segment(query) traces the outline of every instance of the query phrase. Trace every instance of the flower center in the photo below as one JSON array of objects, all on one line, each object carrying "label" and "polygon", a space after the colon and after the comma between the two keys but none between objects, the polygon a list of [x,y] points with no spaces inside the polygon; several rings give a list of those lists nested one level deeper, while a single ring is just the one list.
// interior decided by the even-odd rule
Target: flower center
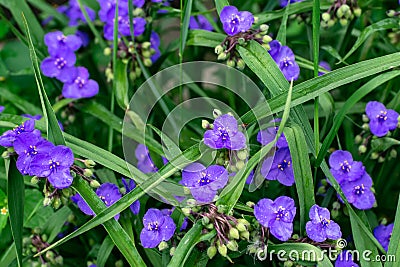
[{"label": "flower center", "polygon": [[26,150],[25,148],[24,153],[29,156],[32,155],[36,155],[38,153],[36,149],[36,146],[34,146],[30,145],[28,150],[27,148]]},{"label": "flower center", "polygon": [[286,216],[288,216],[288,215],[284,207],[280,206],[279,206],[277,211],[275,211],[276,216],[276,220],[279,220]]},{"label": "flower center", "polygon": [[25,132],[24,125],[23,123],[22,125],[18,126],[12,130],[18,134],[23,133],[21,132]]},{"label": "flower center", "polygon": [[325,228],[329,225],[331,221],[329,219],[320,217],[322,226]]},{"label": "flower center", "polygon": [[362,195],[363,193],[364,195],[364,190],[365,188],[363,184],[359,185],[361,186],[355,186],[353,190],[353,193],[358,196]]},{"label": "flower center", "polygon": [[224,141],[228,139],[229,137],[229,131],[224,128],[220,127],[218,127],[219,134],[222,140]]},{"label": "flower center", "polygon": [[80,88],[84,87],[86,82],[85,79],[82,78],[78,76],[75,80],[75,82],[78,86]]},{"label": "flower center", "polygon": [[158,222],[150,222],[152,223],[148,223],[147,229],[150,231],[157,231],[159,230],[159,226]]},{"label": "flower center", "polygon": [[55,63],[55,66],[59,69],[61,69],[66,65],[67,61],[62,57],[56,59],[54,65]]},{"label": "flower center", "polygon": [[60,43],[65,44],[66,40],[66,36],[64,35],[59,35],[57,38],[57,39]]},{"label": "flower center", "polygon": [[238,15],[235,15],[231,20],[231,24],[232,24],[236,25],[240,23],[240,19]]},{"label": "flower center", "polygon": [[378,119],[378,122],[382,123],[387,120],[387,111],[380,111],[380,114],[375,117]]},{"label": "flower center", "polygon": [[53,172],[55,172],[60,165],[60,162],[51,160],[49,162],[49,169]]},{"label": "flower center", "polygon": [[284,67],[288,67],[288,66],[292,65],[292,63],[289,57],[287,56],[283,58],[283,63]]},{"label": "flower center", "polygon": [[203,186],[208,184],[212,182],[211,181],[209,178],[210,178],[210,174],[207,173],[203,171],[201,174],[202,176],[202,178],[197,181],[199,185],[199,186]]},{"label": "flower center", "polygon": [[288,167],[290,167],[291,163],[291,161],[289,160],[284,160],[279,164],[278,165],[278,170],[279,168],[282,172],[283,171]]},{"label": "flower center", "polygon": [[341,170],[345,173],[349,173],[351,170],[351,166],[346,159],[344,162],[340,164]]}]

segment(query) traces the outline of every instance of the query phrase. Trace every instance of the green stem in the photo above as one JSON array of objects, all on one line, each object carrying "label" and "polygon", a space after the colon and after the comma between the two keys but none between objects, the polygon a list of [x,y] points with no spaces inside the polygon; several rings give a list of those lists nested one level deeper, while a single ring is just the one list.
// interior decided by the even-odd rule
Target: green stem
[{"label": "green stem", "polygon": [[[313,29],[312,28],[313,42],[313,50],[314,72],[314,77],[318,77],[319,55],[319,40],[320,18],[320,0],[314,0],[312,19]],[[314,104],[314,139],[315,145],[316,155],[318,155],[320,146],[319,142],[320,138],[319,129],[319,97],[316,97]]]}]

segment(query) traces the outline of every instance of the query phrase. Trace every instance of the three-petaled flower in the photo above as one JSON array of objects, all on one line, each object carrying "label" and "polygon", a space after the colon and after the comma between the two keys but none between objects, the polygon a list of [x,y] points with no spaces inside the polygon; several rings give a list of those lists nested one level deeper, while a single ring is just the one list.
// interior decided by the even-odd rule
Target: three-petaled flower
[{"label": "three-petaled flower", "polygon": [[239,12],[237,8],[233,6],[225,6],[221,11],[220,15],[220,19],[222,23],[224,31],[229,35],[232,36],[237,34],[241,32],[244,32],[250,29],[254,21],[254,17],[250,12],[246,11]]},{"label": "three-petaled flower", "polygon": [[161,211],[157,209],[151,208],[146,213],[143,218],[143,223],[144,227],[141,232],[140,237],[141,242],[143,247],[148,248],[153,248],[163,241],[167,241],[172,238],[175,231],[176,227],[175,223],[169,215],[164,215]]},{"label": "three-petaled flower", "polygon": [[91,79],[89,79],[89,73],[87,69],[83,67],[72,68],[69,73],[70,77],[70,81],[64,84],[62,91],[63,96],[67,98],[89,98],[95,96],[99,92],[99,88],[98,83]]},{"label": "three-petaled flower", "polygon": [[391,109],[387,109],[382,103],[375,101],[369,101],[366,106],[366,113],[370,121],[369,126],[371,133],[379,137],[385,136],[388,132],[396,129],[398,122],[399,114],[395,111]]},{"label": "three-petaled flower", "polygon": [[261,174],[268,180],[277,180],[284,185],[289,186],[293,185],[295,181],[294,178],[294,174],[292,166],[292,159],[290,153],[289,147],[285,147],[277,150],[274,156],[268,157],[263,161],[261,168]]},{"label": "three-petaled flower", "polygon": [[295,56],[292,50],[287,46],[282,46],[279,41],[274,40],[269,43],[271,49],[269,51],[270,54],[280,69],[287,80],[297,80],[299,76],[300,72],[300,69],[298,65],[295,60]]},{"label": "three-petaled flower", "polygon": [[[392,234],[394,223],[387,225],[380,225],[374,228],[373,233],[375,237],[386,251],[388,250],[389,245]],[[395,242],[398,242],[398,240],[395,240]]]},{"label": "three-petaled flower", "polygon": [[330,214],[327,208],[320,207],[316,204],[311,207],[309,212],[309,216],[311,220],[307,222],[306,227],[306,231],[309,238],[316,242],[322,242],[326,240],[326,239],[330,239],[334,240],[339,239],[342,235],[339,225],[330,219]]},{"label": "three-petaled flower", "polygon": [[357,161],[353,161],[353,158],[350,152],[341,150],[337,150],[332,153],[329,159],[329,164],[331,168],[331,172],[334,177],[338,182],[340,184],[346,181],[354,181],[362,177],[365,172],[365,168],[361,162]]}]

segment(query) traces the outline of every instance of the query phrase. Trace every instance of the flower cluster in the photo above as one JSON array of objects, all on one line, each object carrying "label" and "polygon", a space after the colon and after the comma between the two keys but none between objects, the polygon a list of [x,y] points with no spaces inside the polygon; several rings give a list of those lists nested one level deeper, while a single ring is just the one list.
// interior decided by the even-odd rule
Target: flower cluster
[{"label": "flower cluster", "polygon": [[375,101],[369,101],[366,106],[366,114],[369,119],[369,128],[371,133],[379,137],[382,137],[386,135],[391,131],[396,129],[398,124],[399,113],[391,109],[387,109],[382,103]]},{"label": "flower cluster", "polygon": [[392,224],[386,225],[380,225],[376,227],[373,231],[373,233],[375,237],[386,251],[388,250],[390,239],[392,235],[394,224],[393,222]]},{"label": "flower cluster", "polygon": [[80,48],[82,44],[82,40],[76,35],[70,35],[66,36],[60,31],[54,31],[46,34],[44,38],[45,44],[47,45],[50,56],[43,60],[41,64],[41,70],[45,76],[57,78],[59,80],[64,83],[62,91],[63,96],[67,98],[88,98],[92,97],[98,93],[99,89],[97,82],[89,78],[89,73],[87,69],[83,67],[75,67],[76,57],[74,52]]},{"label": "flower cluster", "polygon": [[316,242],[323,242],[328,238],[334,240],[341,238],[342,234],[339,225],[330,219],[330,214],[327,208],[320,207],[316,204],[311,207],[309,212],[309,216],[311,220],[307,222],[306,227],[306,231],[309,238]]},{"label": "flower cluster", "polygon": [[257,220],[263,227],[267,227],[273,236],[282,241],[287,241],[291,236],[293,232],[293,221],[296,214],[296,209],[294,201],[291,197],[282,196],[275,199],[275,201],[265,198],[260,200],[254,207],[254,214]]},{"label": "flower cluster", "polygon": [[190,29],[193,30],[199,29],[209,31],[213,31],[214,29],[210,22],[209,22],[205,16],[201,15],[196,15],[198,16],[192,16],[190,17],[189,26]]},{"label": "flower cluster", "polygon": [[141,242],[143,247],[148,248],[153,248],[159,245],[163,241],[167,241],[171,239],[176,229],[176,225],[170,216],[163,214],[159,209],[150,208],[145,214],[143,218],[143,223],[144,227],[141,232],[140,237]]},{"label": "flower cluster", "polygon": [[12,130],[6,131],[0,138],[0,145],[7,147],[13,147],[18,156],[17,163],[17,167],[21,174],[40,177],[48,179],[52,186],[58,189],[68,188],[72,184],[73,178],[70,172],[70,168],[74,161],[74,156],[70,148],[62,145],[56,146],[50,142],[42,138],[40,131],[35,129],[35,121],[31,119],[24,122]]},{"label": "flower cluster", "polygon": [[[79,4],[77,0],[70,0],[68,3],[57,8],[57,11],[65,15],[69,18],[69,21],[68,26],[78,26],[79,22],[81,21],[86,22],[86,19],[80,8]],[[96,14],[94,10],[89,7],[85,6],[84,7],[84,8],[90,20],[92,21],[96,18]]]},{"label": "flower cluster", "polygon": [[[104,28],[104,38],[107,40],[114,40],[114,26],[116,2],[115,0],[98,0],[101,7],[98,14],[101,21],[105,23]],[[130,24],[128,10],[128,0],[124,0],[122,1],[118,1],[118,39],[122,36],[131,36],[130,28]],[[145,31],[146,21],[143,17],[134,17],[132,21],[134,36],[139,36]],[[134,5],[138,7],[142,7],[145,1],[133,1]]]},{"label": "flower cluster", "polygon": [[351,0],[335,0],[328,10],[321,15],[322,18],[321,22],[321,26],[326,28],[334,26],[337,21],[343,26],[345,26],[352,20],[356,17],[359,17],[363,11],[357,6],[357,1]]},{"label": "flower cluster", "polygon": [[182,180],[179,182],[190,189],[191,193],[196,200],[201,203],[205,203],[212,202],[217,193],[218,190],[224,188],[228,181],[228,174],[227,170],[223,167],[218,165],[212,165],[206,168],[205,166],[199,163],[192,163],[183,169],[182,174]]},{"label": "flower cluster", "polygon": [[279,41],[275,40],[274,40],[269,43],[270,48],[269,53],[276,63],[284,75],[287,80],[297,80],[299,76],[300,72],[300,69],[298,65],[295,60],[295,56],[292,50],[287,46],[282,46]]},{"label": "flower cluster", "polygon": [[349,203],[353,204],[356,208],[364,210],[372,208],[375,203],[375,197],[371,189],[372,185],[372,179],[365,170],[365,168],[361,162],[353,161],[352,155],[348,151],[337,150],[330,155],[329,162],[331,173],[340,185]]},{"label": "flower cluster", "polygon": [[[283,133],[282,133],[278,140],[276,144],[277,148],[275,154],[266,158],[263,162],[261,168],[261,174],[268,180],[278,180],[282,185],[290,186],[294,184],[294,174],[292,166],[292,160],[290,152],[287,141]],[[273,126],[260,131],[257,135],[257,141],[263,145],[266,145],[274,140],[277,134],[278,128],[277,126]]]}]

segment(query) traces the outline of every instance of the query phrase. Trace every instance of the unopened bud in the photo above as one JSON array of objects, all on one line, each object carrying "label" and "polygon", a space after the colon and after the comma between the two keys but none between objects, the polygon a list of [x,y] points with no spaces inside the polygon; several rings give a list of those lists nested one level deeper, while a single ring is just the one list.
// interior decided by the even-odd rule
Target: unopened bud
[{"label": "unopened bud", "polygon": [[1,158],[9,158],[9,152],[8,151],[4,151],[1,156],[3,157]]},{"label": "unopened bud", "polygon": [[215,119],[222,115],[222,112],[218,109],[213,109],[213,116]]},{"label": "unopened bud", "polygon": [[326,22],[330,20],[331,18],[330,13],[326,12],[322,14],[322,20]]},{"label": "unopened bud", "polygon": [[234,240],[229,240],[227,244],[226,245],[227,248],[232,251],[238,251],[238,245],[236,241]]},{"label": "unopened bud", "polygon": [[379,158],[379,154],[376,152],[372,152],[370,158],[374,160],[378,159]]},{"label": "unopened bud", "polygon": [[333,27],[335,24],[335,20],[332,19],[328,21],[327,26],[329,27]]},{"label": "unopened bud", "polygon": [[207,228],[205,229],[212,230],[214,229],[214,225],[211,223],[207,224],[205,227]]},{"label": "unopened bud", "polygon": [[243,59],[239,58],[241,59],[239,59],[236,61],[236,65],[237,69],[242,70],[244,70],[246,65]]},{"label": "unopened bud", "polygon": [[397,156],[397,151],[394,149],[393,148],[390,152],[390,154],[389,154],[391,158],[396,158]]},{"label": "unopened bud", "polygon": [[272,40],[271,36],[267,35],[264,35],[262,39],[263,43],[267,44],[271,42]]},{"label": "unopened bud", "polygon": [[87,159],[85,161],[84,159],[84,164],[87,168],[91,168],[95,167],[96,164],[93,160]]},{"label": "unopened bud", "polygon": [[247,227],[241,222],[238,222],[236,225],[236,227],[240,233],[241,232],[247,231]]},{"label": "unopened bud", "polygon": [[56,257],[55,260],[56,265],[63,266],[63,257],[60,255]]},{"label": "unopened bud", "polygon": [[294,265],[293,261],[287,260],[289,261],[285,261],[284,263],[284,267],[292,267]]},{"label": "unopened bud", "polygon": [[361,8],[357,7],[353,9],[353,13],[356,17],[360,17],[362,12]]},{"label": "unopened bud", "polygon": [[158,246],[159,251],[162,251],[168,248],[169,247],[167,243],[164,241],[162,241]]},{"label": "unopened bud", "polygon": [[333,218],[337,218],[339,215],[339,211],[335,209],[334,208],[331,212],[332,219]]},{"label": "unopened bud", "polygon": [[396,13],[396,11],[394,10],[388,10],[386,13],[388,17],[394,17]]},{"label": "unopened bud", "polygon": [[380,163],[383,163],[385,160],[386,159],[382,156],[381,155],[378,159],[379,164]]},{"label": "unopened bud", "polygon": [[197,203],[195,199],[188,199],[186,202],[186,203],[188,206],[189,207],[193,208],[194,207],[198,204]]},{"label": "unopened bud", "polygon": [[246,159],[248,155],[248,154],[247,150],[240,150],[239,152],[238,150],[237,157],[241,160],[246,160]]},{"label": "unopened bud", "polygon": [[229,230],[229,237],[235,239],[239,239],[239,233],[238,229],[237,229],[233,227]]},{"label": "unopened bud", "polygon": [[146,50],[150,48],[151,47],[151,43],[147,41],[148,42],[143,42],[142,45],[142,49]]},{"label": "unopened bud", "polygon": [[242,38],[238,38],[238,44],[242,46],[245,45],[246,42],[244,38],[240,37]]},{"label": "unopened bud", "polygon": [[150,58],[146,58],[143,60],[143,64],[147,67],[148,67],[152,66],[152,62]]},{"label": "unopened bud", "polygon": [[369,130],[369,124],[368,123],[364,123],[362,126],[362,130],[363,129],[367,131]]},{"label": "unopened bud", "polygon": [[31,183],[33,184],[37,184],[39,182],[39,178],[37,176],[33,176],[31,179]]},{"label": "unopened bud", "polygon": [[231,67],[235,67],[236,63],[235,61],[230,59],[231,60],[227,60],[226,65],[227,63],[227,66]]},{"label": "unopened bud", "polygon": [[86,177],[92,177],[93,176],[93,172],[92,169],[84,169],[83,171],[83,175]]},{"label": "unopened bud", "polygon": [[235,167],[239,170],[240,170],[245,166],[245,162],[243,161],[238,161],[235,165]]},{"label": "unopened bud", "polygon": [[173,256],[176,250],[176,247],[171,247],[169,253],[171,257]]},{"label": "unopened bud", "polygon": [[210,123],[206,120],[202,120],[202,128],[205,129],[209,129]]},{"label": "unopened bud", "polygon": [[225,205],[218,205],[217,208],[218,209],[218,213],[219,213],[223,214],[227,212],[227,206]]},{"label": "unopened bud", "polygon": [[150,51],[148,50],[144,50],[146,51],[142,51],[142,56],[145,58],[150,58],[152,55]]},{"label": "unopened bud", "polygon": [[261,32],[267,32],[269,30],[269,26],[266,24],[261,24],[259,28]]},{"label": "unopened bud", "polygon": [[45,257],[51,261],[52,260],[53,260],[55,255],[54,252],[50,250],[51,251],[47,251],[45,255]]},{"label": "unopened bud", "polygon": [[61,205],[62,203],[59,197],[55,197],[52,203],[53,207],[56,209],[58,209]]},{"label": "unopened bud", "polygon": [[368,123],[369,121],[369,117],[365,114],[362,115],[362,120],[364,123]]},{"label": "unopened bud", "polygon": [[247,204],[246,205],[251,208],[253,208],[255,204],[254,202],[249,201],[245,203]]},{"label": "unopened bud", "polygon": [[320,186],[317,191],[317,194],[322,195],[326,193],[326,188],[324,186]]},{"label": "unopened bud", "polygon": [[209,224],[210,222],[209,218],[205,216],[205,217],[202,218],[202,224],[205,226]]},{"label": "unopened bud", "polygon": [[217,248],[214,246],[210,246],[207,250],[207,256],[211,259],[215,256],[217,252]]},{"label": "unopened bud", "polygon": [[142,8],[135,8],[132,13],[133,17],[140,17],[144,15],[145,15],[145,14]]},{"label": "unopened bud", "polygon": [[364,154],[367,150],[367,147],[364,145],[360,145],[358,149],[358,150],[360,154]]},{"label": "unopened bud", "polygon": [[100,187],[100,183],[96,180],[91,180],[90,182],[90,186],[93,188],[97,188]]},{"label": "unopened bud", "polygon": [[224,50],[224,48],[220,45],[219,45],[215,47],[215,50],[214,50],[217,55],[221,54]]},{"label": "unopened bud", "polygon": [[112,49],[108,47],[104,49],[103,53],[106,57],[107,56],[111,55],[112,50],[110,50]]},{"label": "unopened bud", "polygon": [[250,236],[250,235],[249,231],[242,231],[244,232],[240,232],[240,238],[245,240],[249,240]]},{"label": "unopened bud", "polygon": [[217,246],[218,251],[221,256],[226,257],[227,255],[227,248],[223,243],[222,245],[218,243]]},{"label": "unopened bud", "polygon": [[228,54],[224,52],[223,52],[219,54],[218,55],[217,59],[221,61],[226,60],[228,56]]},{"label": "unopened bud", "polygon": [[361,143],[363,139],[361,135],[356,135],[355,140],[355,144],[360,144]]},{"label": "unopened bud", "polygon": [[339,21],[342,26],[346,26],[348,24],[348,20],[346,19],[340,19]]},{"label": "unopened bud", "polygon": [[43,206],[48,206],[52,203],[52,199],[51,199],[47,197],[45,197],[43,201]]}]

